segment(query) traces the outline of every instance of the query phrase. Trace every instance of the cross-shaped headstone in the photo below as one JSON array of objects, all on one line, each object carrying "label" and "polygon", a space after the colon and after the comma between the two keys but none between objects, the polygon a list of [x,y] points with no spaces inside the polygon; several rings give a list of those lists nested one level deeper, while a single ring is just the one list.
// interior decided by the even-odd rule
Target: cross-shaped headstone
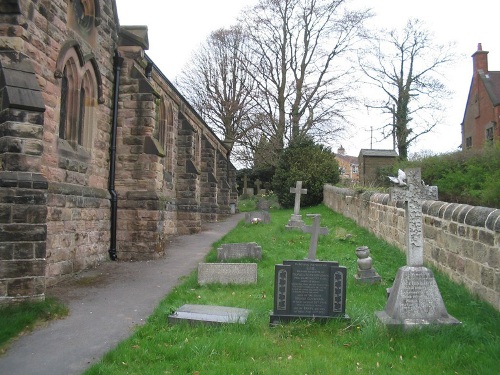
[{"label": "cross-shaped headstone", "polygon": [[260,191],[260,187],[262,183],[258,178],[255,182],[256,190],[256,195],[258,195]]},{"label": "cross-shaped headstone", "polygon": [[290,193],[294,193],[295,195],[294,214],[295,215],[299,215],[300,209],[300,200],[301,194],[307,194],[307,189],[302,189],[302,181],[298,181],[296,182],[296,186],[295,188],[291,187],[290,189]]},{"label": "cross-shaped headstone", "polygon": [[415,267],[423,266],[424,255],[423,246],[423,241],[422,206],[423,200],[438,200],[438,191],[437,186],[428,186],[424,185],[421,179],[421,172],[420,168],[411,169],[405,170],[406,176],[406,187],[390,188],[390,200],[400,200],[405,202],[406,239],[407,253],[407,265]]},{"label": "cross-shaped headstone", "polygon": [[302,226],[302,231],[308,233],[312,233],[310,244],[308,256],[307,260],[317,260],[316,255],[317,248],[318,238],[320,234],[327,235],[328,233],[328,228],[324,227],[320,227],[320,223],[321,215],[319,214],[307,214],[308,217],[313,217],[313,223],[310,227],[306,225]]}]

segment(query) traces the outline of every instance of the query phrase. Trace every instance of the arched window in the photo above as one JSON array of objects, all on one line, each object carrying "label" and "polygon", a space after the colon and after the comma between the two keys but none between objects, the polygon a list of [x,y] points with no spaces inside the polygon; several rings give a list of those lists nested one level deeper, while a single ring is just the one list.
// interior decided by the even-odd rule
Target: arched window
[{"label": "arched window", "polygon": [[97,104],[97,83],[94,65],[90,62],[83,63],[81,56],[75,48],[70,48],[65,51],[65,55],[60,58],[61,64],[63,66],[62,73],[57,74],[61,79],[61,95],[59,129],[59,138],[65,140],[73,147],[81,146],[88,149],[92,147],[93,132],[95,125],[95,113],[94,109]]},{"label": "arched window", "polygon": [[158,140],[163,149],[163,151],[166,151],[166,135],[167,131],[166,126],[166,113],[165,104],[163,100],[162,101],[159,106],[158,130]]}]

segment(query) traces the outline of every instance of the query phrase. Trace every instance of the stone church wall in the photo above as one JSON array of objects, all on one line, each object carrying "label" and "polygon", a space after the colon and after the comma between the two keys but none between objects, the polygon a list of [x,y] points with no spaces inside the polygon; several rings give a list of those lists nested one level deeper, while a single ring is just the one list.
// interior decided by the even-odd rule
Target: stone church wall
[{"label": "stone church wall", "polygon": [[[453,280],[464,285],[475,294],[492,304],[496,309],[500,310],[500,210],[496,209],[435,201],[425,201],[423,206],[424,260],[446,274]],[[352,190],[324,185],[324,205],[354,220],[357,224],[366,228],[377,236],[397,246],[401,249],[405,249],[405,222],[402,202],[390,202],[388,194],[368,192],[360,194]]]},{"label": "stone church wall", "polygon": [[[113,123],[116,122],[116,166],[114,184],[117,206],[116,235],[116,253],[119,261],[153,259],[165,255],[170,236],[200,232],[203,221],[215,221],[227,216],[228,202],[236,202],[235,169],[229,161],[225,147],[145,53],[148,48],[147,28],[119,26],[115,0],[59,0],[45,1],[13,0],[0,6],[0,149],[0,303],[44,298],[45,287],[109,259],[112,243],[111,224],[113,200],[110,187],[110,154]],[[120,80],[115,83],[116,61],[120,61]],[[115,105],[114,90],[118,87],[119,91]]]}]

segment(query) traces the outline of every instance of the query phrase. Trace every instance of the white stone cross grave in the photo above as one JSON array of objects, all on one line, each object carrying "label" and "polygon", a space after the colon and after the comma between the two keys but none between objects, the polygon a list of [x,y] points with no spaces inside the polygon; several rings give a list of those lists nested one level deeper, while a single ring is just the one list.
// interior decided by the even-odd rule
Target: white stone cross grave
[{"label": "white stone cross grave", "polygon": [[295,188],[291,187],[290,189],[290,193],[294,193],[295,195],[294,211],[294,215],[299,215],[300,209],[300,204],[301,194],[307,194],[307,189],[302,189],[302,181],[298,181],[296,182],[296,186]]},{"label": "white stone cross grave", "polygon": [[291,217],[288,223],[285,227],[289,229],[300,229],[304,224],[302,217],[300,213],[300,199],[302,194],[307,194],[307,189],[302,189],[302,181],[296,181],[296,188],[290,187],[290,193],[295,194],[294,212]]},{"label": "white stone cross grave", "polygon": [[425,186],[421,179],[421,172],[419,168],[414,169],[409,169],[406,171],[406,187],[390,188],[390,200],[400,200],[405,202],[406,239],[407,255],[407,265],[416,267],[423,266],[424,257],[423,244],[422,208],[423,200],[438,200],[438,190],[436,186]]},{"label": "white stone cross grave", "polygon": [[432,271],[423,266],[424,251],[423,247],[422,200],[427,199],[437,199],[437,186],[425,186],[421,180],[421,174],[420,169],[407,169],[406,174],[406,186],[390,189],[390,200],[401,200],[405,202],[406,239],[407,253],[407,265],[399,268],[392,287],[388,290],[389,296],[384,310],[374,313],[383,324],[389,325],[402,326],[406,328],[422,326],[432,324],[461,324],[458,320],[448,314]]},{"label": "white stone cross grave", "polygon": [[317,260],[316,255],[318,239],[320,234],[327,235],[328,233],[328,228],[324,227],[320,227],[320,223],[321,215],[319,214],[307,214],[308,217],[313,217],[313,224],[310,226],[305,225],[302,227],[302,231],[308,233],[312,233],[310,244],[308,256],[307,260],[313,261]]}]

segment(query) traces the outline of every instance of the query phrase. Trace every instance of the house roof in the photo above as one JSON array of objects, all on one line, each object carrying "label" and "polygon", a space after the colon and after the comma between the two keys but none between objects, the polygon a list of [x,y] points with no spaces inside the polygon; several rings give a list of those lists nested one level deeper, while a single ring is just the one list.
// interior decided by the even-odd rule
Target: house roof
[{"label": "house roof", "polygon": [[387,150],[367,149],[361,149],[360,152],[359,157],[365,156],[378,157],[398,157],[398,155],[396,151],[392,150]]},{"label": "house roof", "polygon": [[492,71],[486,72],[479,70],[478,72],[479,76],[483,83],[494,107],[500,105],[500,71]]},{"label": "house roof", "polygon": [[336,154],[335,157],[340,160],[342,160],[350,164],[358,165],[358,158],[354,156],[344,155]]}]

